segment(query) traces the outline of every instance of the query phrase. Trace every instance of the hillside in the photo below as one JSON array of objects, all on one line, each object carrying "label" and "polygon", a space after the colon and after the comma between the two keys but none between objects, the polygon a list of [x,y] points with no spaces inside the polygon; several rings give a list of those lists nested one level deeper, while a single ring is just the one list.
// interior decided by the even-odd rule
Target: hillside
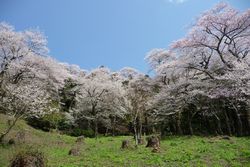
[{"label": "hillside", "polygon": [[[74,147],[76,138],[59,134],[55,132],[51,132],[49,133],[34,129],[26,124],[24,121],[19,121],[17,125],[12,132],[8,135],[8,139],[13,137],[20,131],[25,131],[25,143],[21,144],[9,145],[5,144],[0,146],[0,166],[3,167],[8,166],[10,160],[14,154],[21,150],[28,149],[38,149],[44,153],[48,161],[48,166],[55,167],[67,167],[90,166],[217,166],[250,166],[250,140],[246,137],[237,138],[232,136],[230,140],[224,140],[219,137],[199,137],[195,136],[191,137],[187,136],[179,137],[168,137],[161,141],[161,148],[160,153],[152,153],[150,149],[142,145],[138,149],[132,148],[128,150],[121,150],[120,148],[122,139],[130,139],[132,144],[132,136],[110,137],[102,137],[97,140],[88,138],[86,138],[84,143],[80,146],[81,152],[80,156],[72,156],[68,155],[69,150]],[[0,130],[1,132],[6,125],[6,116],[0,114]]]}]

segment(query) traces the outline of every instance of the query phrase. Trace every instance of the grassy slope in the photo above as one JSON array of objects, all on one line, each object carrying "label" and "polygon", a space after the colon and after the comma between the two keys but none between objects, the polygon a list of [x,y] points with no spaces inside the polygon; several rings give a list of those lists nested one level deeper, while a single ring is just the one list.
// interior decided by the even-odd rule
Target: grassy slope
[{"label": "grassy slope", "polygon": [[[25,131],[27,135],[25,144],[18,144],[14,146],[4,145],[0,145],[0,167],[8,166],[9,161],[16,152],[28,147],[32,147],[40,150],[44,152],[48,160],[48,165],[54,167],[67,167],[90,166],[250,166],[250,138],[243,137],[239,138],[232,137],[232,140],[222,140],[217,137],[212,138],[200,137],[169,137],[161,141],[161,153],[151,153],[151,149],[141,146],[137,149],[123,150],[120,149],[122,139],[128,139],[132,142],[132,137],[128,136],[116,137],[102,137],[97,140],[87,138],[84,144],[81,145],[81,155],[76,157],[67,155],[69,150],[75,145],[75,138],[55,133],[48,133],[36,130],[26,125],[24,121],[19,121],[15,128],[7,138],[15,137],[15,133],[21,130]],[[0,114],[0,133],[5,127],[6,117]]]}]

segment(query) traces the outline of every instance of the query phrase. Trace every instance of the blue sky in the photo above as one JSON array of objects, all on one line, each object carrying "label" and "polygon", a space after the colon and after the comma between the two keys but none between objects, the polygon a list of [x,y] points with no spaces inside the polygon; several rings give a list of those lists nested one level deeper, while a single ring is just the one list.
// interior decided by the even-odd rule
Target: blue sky
[{"label": "blue sky", "polygon": [[[48,45],[50,49],[50,55],[61,61],[79,65],[81,68],[89,70],[102,65],[109,67],[113,70],[118,70],[124,66],[128,66],[136,68],[143,72],[147,72],[148,68],[144,58],[147,52],[154,48],[167,48],[171,42],[184,36],[187,31],[188,27],[201,12],[209,9],[219,2],[218,0],[0,0],[0,21],[5,21],[15,26],[16,30],[22,30],[30,28],[39,28],[48,38]],[[239,10],[245,10],[250,8],[250,0],[228,0],[227,2]]]}]

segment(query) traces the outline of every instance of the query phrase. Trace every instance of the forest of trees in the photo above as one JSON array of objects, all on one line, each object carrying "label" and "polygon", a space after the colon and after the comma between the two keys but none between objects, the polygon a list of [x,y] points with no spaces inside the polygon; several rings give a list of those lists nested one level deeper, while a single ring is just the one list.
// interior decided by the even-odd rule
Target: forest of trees
[{"label": "forest of trees", "polygon": [[19,119],[24,119],[32,126],[48,131],[55,129],[63,133],[75,136],[83,135],[93,137],[100,135],[134,135],[136,144],[140,143],[143,135],[155,134],[166,135],[225,135],[246,136],[250,134],[250,10],[241,12],[224,3],[220,3],[213,8],[201,14],[192,25],[185,37],[172,43],[169,48],[159,49],[154,49],[147,54],[145,58],[153,74],[144,74],[133,68],[125,67],[118,71],[113,71],[103,65],[90,71],[82,69],[78,66],[59,62],[49,56],[46,37],[37,30],[15,31],[14,27],[4,22],[0,23],[0,112],[10,116],[8,129],[0,134],[0,142],[9,133]]}]

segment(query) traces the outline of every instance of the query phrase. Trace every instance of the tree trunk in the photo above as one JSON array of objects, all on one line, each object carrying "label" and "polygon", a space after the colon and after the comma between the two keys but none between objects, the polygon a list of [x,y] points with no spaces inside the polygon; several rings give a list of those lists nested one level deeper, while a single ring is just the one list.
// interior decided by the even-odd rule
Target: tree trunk
[{"label": "tree trunk", "polygon": [[95,130],[95,139],[97,139],[98,135],[98,123],[96,118],[94,121],[95,128],[94,126]]},{"label": "tree trunk", "polygon": [[181,126],[181,112],[178,112],[177,117],[176,126],[177,124],[177,133],[178,135],[182,135],[183,134]]},{"label": "tree trunk", "polygon": [[107,127],[106,127],[105,136],[109,136],[108,135],[109,128]]},{"label": "tree trunk", "polygon": [[139,128],[138,135],[138,139],[141,140],[142,138],[142,122],[140,117],[138,120]]},{"label": "tree trunk", "polygon": [[138,135],[137,128],[138,127],[134,126],[134,131],[135,143],[136,147],[138,144]]},{"label": "tree trunk", "polygon": [[190,116],[190,112],[188,112],[188,123],[189,131],[190,135],[193,135],[192,122],[192,116]]},{"label": "tree trunk", "polygon": [[92,128],[91,126],[92,122],[91,120],[87,120],[87,129],[92,129]]},{"label": "tree trunk", "polygon": [[238,136],[242,136],[242,128],[243,130],[242,126],[242,122],[237,108],[234,104],[232,104],[234,109],[233,111],[234,111],[236,117],[237,125],[237,132]]},{"label": "tree trunk", "polygon": [[230,136],[232,136],[232,132],[230,124],[230,121],[228,116],[227,111],[224,111],[224,113],[226,124],[227,129],[229,137]]},{"label": "tree trunk", "polygon": [[112,122],[112,136],[115,136],[115,128],[116,122],[116,118],[115,116]]},{"label": "tree trunk", "polygon": [[135,145],[138,146],[139,134],[139,128],[138,124],[139,126],[138,121],[138,117],[136,116],[133,121],[134,136],[135,141]]},{"label": "tree trunk", "polygon": [[217,125],[217,133],[220,135],[224,134],[223,133],[221,127],[221,122],[219,117],[215,114],[214,115],[216,119]]},{"label": "tree trunk", "polygon": [[149,127],[148,122],[148,117],[146,113],[144,117],[145,117],[145,121],[144,119],[145,123],[144,133],[145,132],[148,136],[149,133],[149,129],[148,125]]},{"label": "tree trunk", "polygon": [[190,135],[193,135],[192,122],[191,118],[188,122],[189,129]]},{"label": "tree trunk", "polygon": [[96,109],[96,104],[92,104],[92,113],[95,117],[93,121],[94,121],[94,125],[95,139],[97,139],[98,133],[98,120],[96,114],[97,116]]}]

